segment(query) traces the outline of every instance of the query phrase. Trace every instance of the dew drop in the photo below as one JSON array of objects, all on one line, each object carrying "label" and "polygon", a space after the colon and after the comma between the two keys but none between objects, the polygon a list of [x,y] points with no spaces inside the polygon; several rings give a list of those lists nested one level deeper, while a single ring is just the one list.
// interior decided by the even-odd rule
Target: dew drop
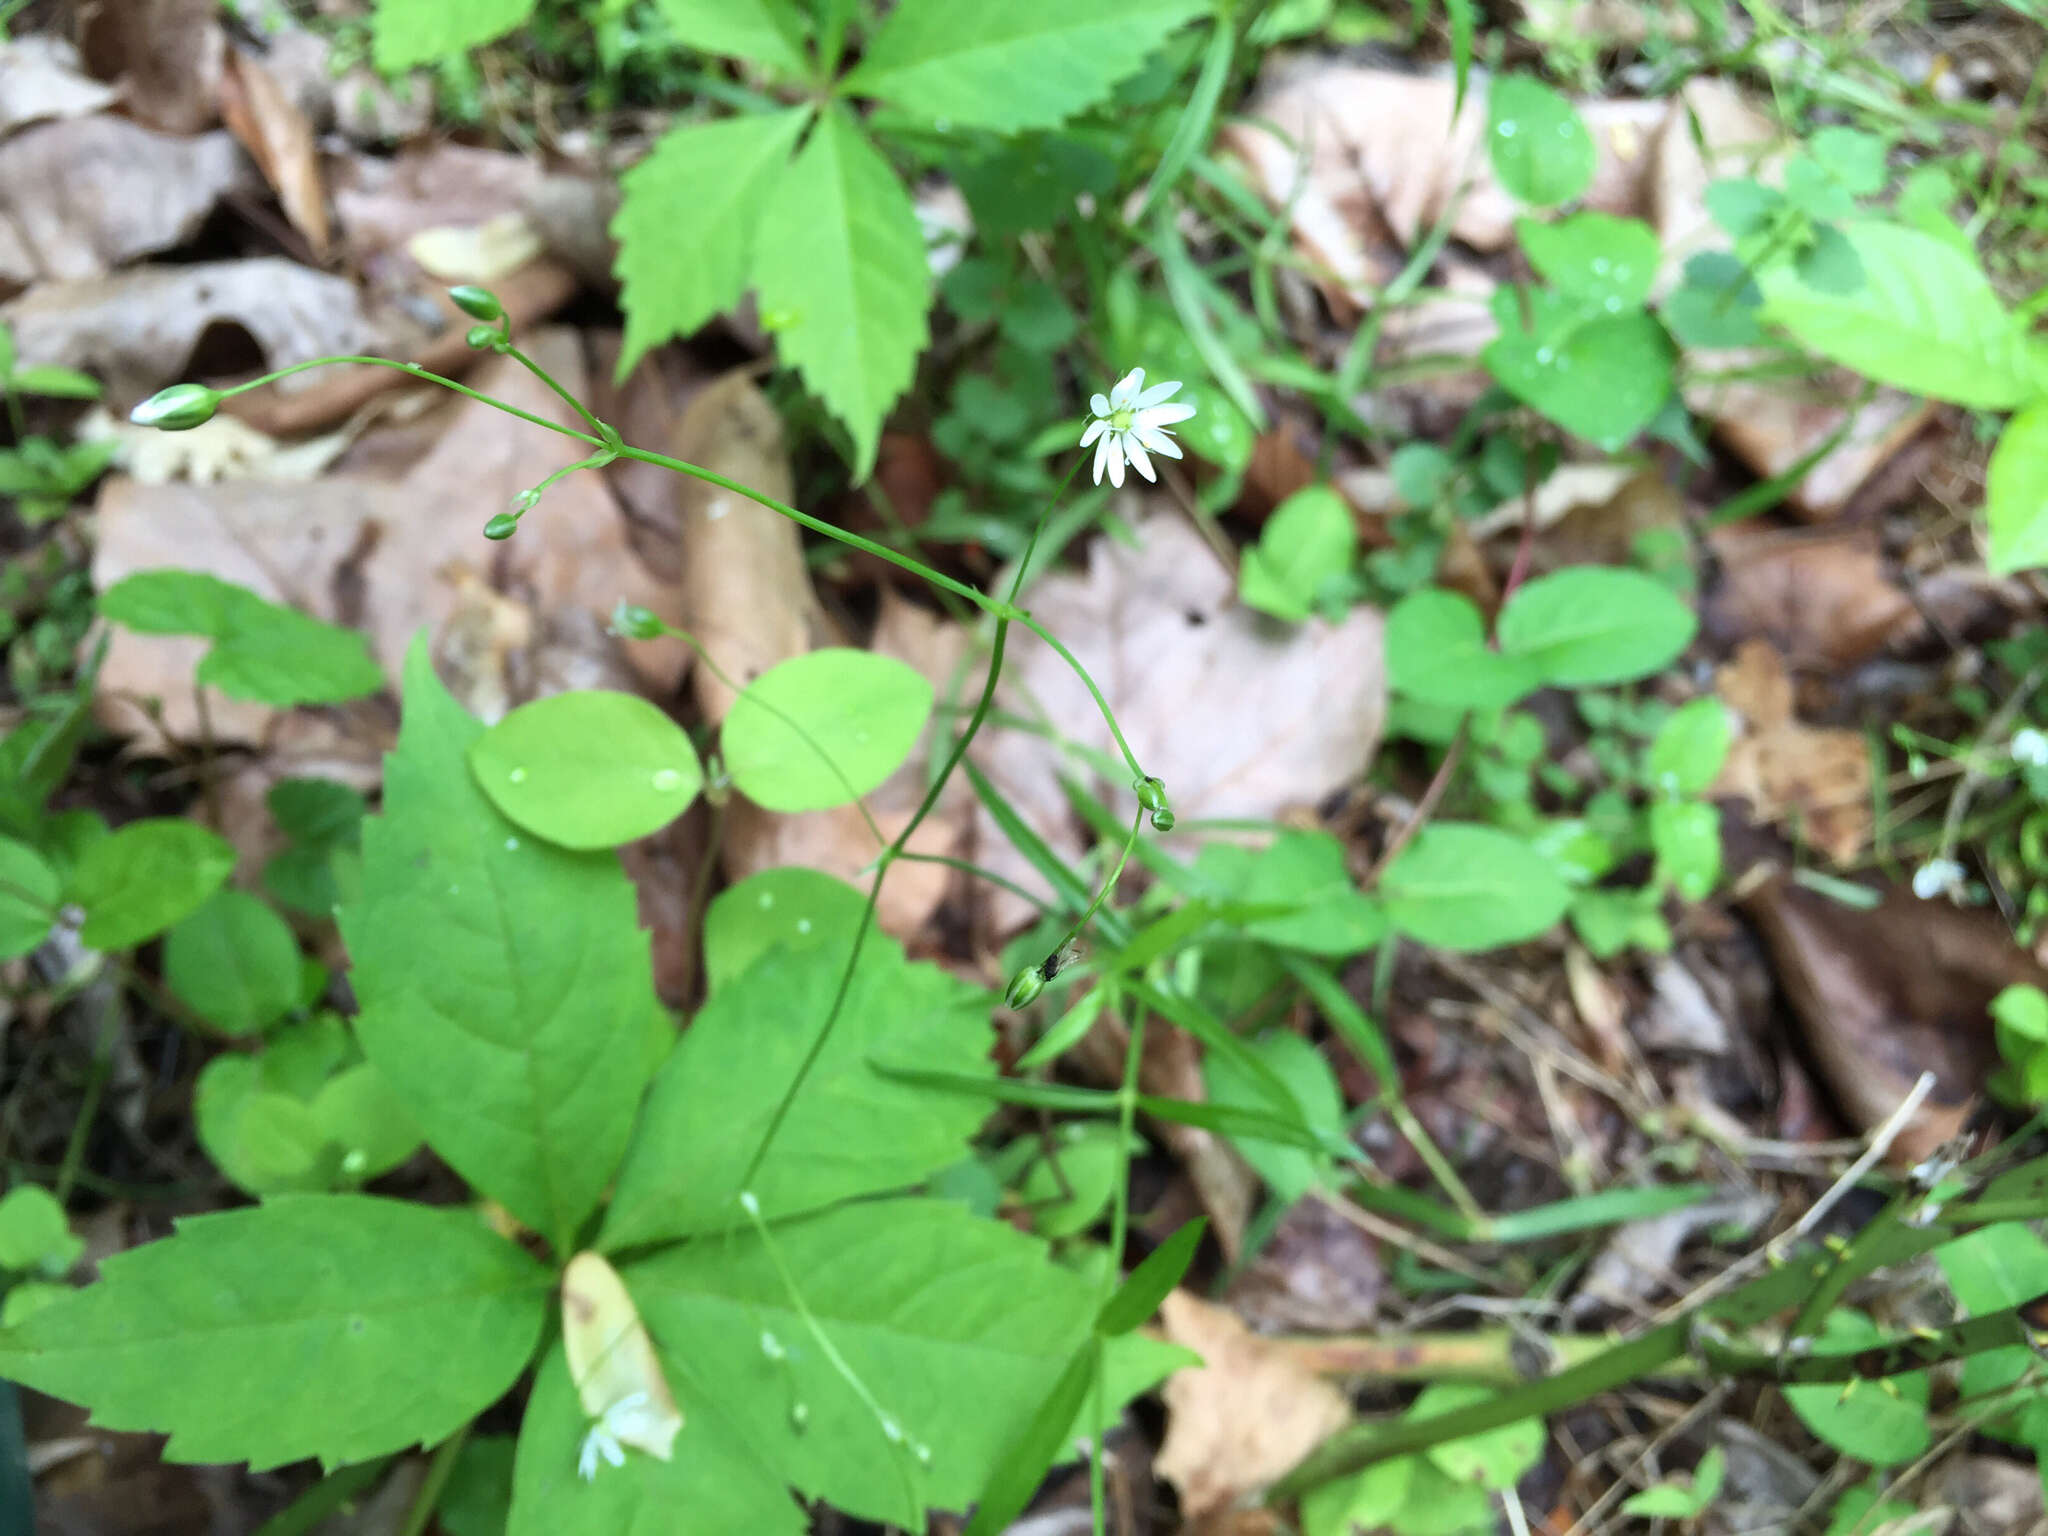
[{"label": "dew drop", "polygon": [[1552,363],[1554,355],[1551,347],[1545,346],[1538,349],[1535,355],[1537,363],[1546,366]]},{"label": "dew drop", "polygon": [[1595,257],[1591,263],[1591,269],[1595,275],[1605,276],[1609,271],[1611,264],[1606,257]]},{"label": "dew drop", "polygon": [[1625,264],[1614,267],[1614,276],[1617,281],[1627,281],[1631,274],[1631,269]]},{"label": "dew drop", "polygon": [[678,769],[671,768],[662,768],[654,772],[651,778],[652,787],[659,792],[671,792],[678,788],[682,782],[682,776]]},{"label": "dew drop", "polygon": [[528,776],[527,770],[523,767],[514,767],[508,774],[509,781],[513,784],[520,784],[525,782]]},{"label": "dew drop", "polygon": [[774,904],[774,895],[769,892],[763,892],[759,897],[758,906],[764,910],[771,908]]},{"label": "dew drop", "polygon": [[1559,123],[1557,130],[1559,138],[1568,138],[1572,137],[1572,124],[1568,121]]},{"label": "dew drop", "polygon": [[520,847],[519,840],[515,837],[508,837],[505,842],[505,849],[508,851],[515,851]]},{"label": "dew drop", "polygon": [[808,935],[812,930],[812,922],[809,918],[798,919],[796,926],[797,933]]},{"label": "dew drop", "polygon": [[1501,122],[1496,129],[1498,136],[1505,138],[1513,138],[1517,131],[1517,123],[1511,120]]},{"label": "dew drop", "polygon": [[1609,313],[1618,313],[1622,307],[1621,299],[1617,296],[1609,296],[1605,301],[1604,308]]}]

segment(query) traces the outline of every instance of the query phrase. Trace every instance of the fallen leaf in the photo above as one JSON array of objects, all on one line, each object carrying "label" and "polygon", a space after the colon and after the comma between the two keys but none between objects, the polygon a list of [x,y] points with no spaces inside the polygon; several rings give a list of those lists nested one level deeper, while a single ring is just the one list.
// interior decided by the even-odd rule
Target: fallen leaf
[{"label": "fallen leaf", "polygon": [[440,141],[388,158],[365,155],[350,156],[336,167],[332,191],[338,223],[351,260],[375,272],[380,263],[403,256],[405,246],[419,234],[439,227],[480,225],[503,215],[518,213],[541,183],[544,173],[533,157]]},{"label": "fallen leaf", "polygon": [[1998,1056],[1987,1005],[1996,993],[2014,982],[2048,987],[2048,972],[2017,946],[1995,912],[1918,899],[1902,889],[1888,889],[1875,909],[1852,908],[1776,875],[1758,883],[1743,899],[1743,908],[1761,930],[1811,1056],[1840,1107],[1858,1127],[1871,1130],[1894,1112],[1924,1070],[1937,1075],[1934,1089],[1891,1149],[1894,1166],[1918,1162],[1959,1133]]},{"label": "fallen leaf", "polygon": [[1264,1332],[1305,1331],[1319,1333],[1363,1332],[1374,1324],[1385,1281],[1378,1242],[1321,1199],[1296,1200],[1255,1259],[1232,1282],[1224,1298],[1243,1320]]},{"label": "fallen leaf", "polygon": [[1717,676],[1716,692],[1746,723],[1734,741],[1710,793],[1747,799],[1758,822],[1792,821],[1798,835],[1839,864],[1849,862],[1867,841],[1872,825],[1868,747],[1860,731],[1809,727],[1792,716],[1792,684],[1775,649],[1765,639],[1746,641]]},{"label": "fallen leaf", "polygon": [[1840,443],[1816,462],[1786,496],[1786,507],[1808,520],[1824,520],[1838,513],[1868,480],[1935,417],[1933,403],[1886,388],[1878,389],[1868,403],[1855,407],[1842,403],[1861,394],[1862,383],[1843,371],[1823,374],[1820,379],[1769,380],[1714,376],[1773,358],[1776,354],[1741,350],[1706,354],[1711,363],[1682,391],[1687,408],[1714,423],[1716,436],[1762,480],[1784,474],[1836,435],[1846,420],[1850,427]]},{"label": "fallen leaf", "polygon": [[331,465],[348,447],[356,433],[347,429],[287,444],[234,417],[221,414],[195,428],[173,433],[134,425],[97,405],[81,416],[76,432],[82,441],[112,440],[117,444],[113,465],[143,484],[161,484],[180,479],[205,484],[229,479],[310,480]]},{"label": "fallen leaf", "polygon": [[216,0],[102,0],[81,8],[80,49],[86,65],[95,76],[119,83],[126,109],[141,122],[169,133],[192,134],[211,125],[218,119],[218,98],[227,45]]},{"label": "fallen leaf", "polygon": [[109,277],[43,284],[0,309],[0,318],[13,328],[23,362],[69,366],[98,375],[116,400],[136,400],[188,374],[200,338],[215,325],[239,327],[252,340],[269,368],[327,355],[378,350],[378,334],[352,283],[280,257],[136,268]]},{"label": "fallen leaf", "polygon": [[[1052,570],[1030,585],[1022,604],[1088,667],[1145,771],[1162,779],[1177,818],[1277,819],[1288,809],[1315,805],[1365,771],[1379,742],[1386,701],[1381,617],[1372,608],[1355,608],[1337,625],[1315,617],[1299,625],[1282,625],[1237,604],[1232,578],[1206,543],[1179,515],[1158,513],[1136,521],[1133,547],[1106,535],[1091,546],[1085,570]],[[1047,738],[1018,728],[982,731],[972,752],[978,765],[1055,850],[1076,857],[1084,847],[1058,781],[1083,770]],[[1045,720],[1061,737],[1116,758],[1113,740],[1084,684],[1050,646],[1013,628],[1000,706],[1026,718]],[[983,811],[978,823],[978,860],[1038,892],[1045,886]],[[993,898],[999,930],[1014,927],[1034,915],[1027,903],[998,891]],[[1128,779],[1094,784],[1119,808],[1131,805]]]},{"label": "fallen leaf", "polygon": [[1717,78],[1696,76],[1683,87],[1653,139],[1651,165],[1646,187],[1648,214],[1665,252],[1656,293],[1660,295],[1679,280],[1685,260],[1702,249],[1726,249],[1728,243],[1706,207],[1705,191],[1714,180],[1750,175],[1769,168],[1781,157],[1784,135],[1775,117],[1760,109],[1734,84]]},{"label": "fallen leaf", "polygon": [[193,235],[223,196],[254,181],[232,136],[222,131],[184,138],[159,133],[121,117],[102,115],[38,123],[0,142],[0,282],[16,284],[96,278],[140,256],[175,246]]},{"label": "fallen leaf", "polygon": [[1200,1353],[1205,1364],[1175,1372],[1162,1388],[1168,1416],[1165,1439],[1155,1463],[1156,1471],[1179,1491],[1182,1514],[1192,1519],[1207,1515],[1277,1479],[1352,1418],[1347,1397],[1301,1364],[1281,1345],[1250,1333],[1233,1313],[1177,1288],[1163,1302],[1159,1313],[1166,1338]]},{"label": "fallen leaf", "polygon": [[545,246],[539,234],[522,213],[512,211],[474,225],[437,225],[419,232],[406,243],[405,250],[431,278],[445,284],[494,284],[542,255]]},{"label": "fallen leaf", "polygon": [[1747,1234],[1767,1221],[1776,1207],[1776,1199],[1766,1193],[1733,1191],[1705,1201],[1656,1216],[1625,1223],[1608,1235],[1566,1308],[1571,1315],[1580,1318],[1610,1307],[1645,1314],[1654,1302],[1668,1298],[1682,1288],[1674,1269],[1682,1247],[1697,1234],[1711,1228],[1731,1226]]},{"label": "fallen leaf", "polygon": [[[1211,1224],[1210,1229],[1227,1261],[1234,1264],[1243,1247],[1244,1234],[1258,1206],[1262,1182],[1231,1141],[1206,1129],[1162,1118],[1154,1123],[1154,1132],[1182,1163]],[[1147,1020],[1140,1070],[1141,1089],[1152,1096],[1204,1103],[1208,1096],[1201,1065],[1203,1052],[1192,1036],[1159,1020]],[[1128,1035],[1099,1021],[1084,1042],[1101,1081],[1121,1083]]]},{"label": "fallen leaf", "polygon": [[685,1422],[667,1383],[649,1335],[620,1276],[601,1255],[585,1251],[574,1256],[564,1270],[561,1295],[563,1340],[569,1368],[585,1417],[599,1422],[618,1444],[632,1446],[667,1462],[674,1438]]},{"label": "fallen leaf", "polygon": [[222,84],[222,113],[227,126],[248,151],[278,197],[288,220],[305,236],[315,260],[325,260],[330,234],[323,179],[312,125],[254,53],[236,47],[228,52]]},{"label": "fallen leaf", "polygon": [[[117,475],[101,487],[93,575],[100,590],[135,570],[169,567],[204,570],[322,618],[363,629],[388,676],[396,678],[410,639],[422,625],[437,635],[443,659],[463,662],[472,701],[506,707],[559,682],[562,668],[587,675],[615,650],[603,629],[618,599],[660,608],[674,601],[629,552],[623,519],[597,473],[579,472],[554,485],[511,540],[491,545],[479,535],[483,521],[576,455],[576,446],[481,403],[451,403],[441,440],[398,480],[339,474],[308,482],[255,481],[147,486]],[[116,630],[101,677],[100,711],[112,727],[155,740],[131,697],[161,697],[165,729],[181,740],[199,739],[200,725],[190,686],[198,642]],[[545,416],[560,409],[552,393],[512,360],[493,358],[478,375],[479,388],[521,409]],[[215,741],[264,743],[284,725],[268,708],[216,696],[208,708]],[[526,336],[529,354],[573,392],[584,388],[582,356],[573,332],[545,328]],[[677,642],[650,642],[630,648],[633,671],[657,694],[674,690],[686,655]]]},{"label": "fallen leaf", "polygon": [[265,13],[260,45],[264,64],[293,104],[321,134],[332,130],[354,145],[367,146],[413,141],[425,135],[434,123],[435,77],[424,69],[387,81],[366,61],[338,71],[334,47],[327,37],[297,24],[287,12],[274,7]]},{"label": "fallen leaf", "polygon": [[1736,526],[1714,531],[1708,542],[1719,563],[1719,577],[1702,602],[1702,622],[1708,638],[1725,647],[1758,637],[1769,639],[1792,668],[1838,673],[1869,659],[1890,645],[1916,636],[1923,626],[1909,595],[1890,580],[1873,531],[1854,528],[1808,531],[1780,531]]},{"label": "fallen leaf", "polygon": [[119,91],[84,74],[75,48],[67,40],[44,34],[33,34],[0,44],[0,138],[34,122],[91,116],[118,99]]},{"label": "fallen leaf", "polygon": [[615,293],[618,286],[614,273],[617,247],[608,230],[621,202],[616,177],[559,172],[545,177],[525,198],[522,205],[526,217],[549,253],[573,268],[586,285],[599,292]]}]

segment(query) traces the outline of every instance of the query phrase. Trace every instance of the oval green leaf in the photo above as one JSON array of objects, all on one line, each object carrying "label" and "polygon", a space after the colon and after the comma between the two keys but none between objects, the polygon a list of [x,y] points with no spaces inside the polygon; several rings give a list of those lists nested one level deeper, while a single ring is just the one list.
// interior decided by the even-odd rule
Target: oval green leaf
[{"label": "oval green leaf", "polygon": [[0,837],[0,961],[16,958],[38,947],[53,923],[61,887],[58,875],[35,849],[15,839]]},{"label": "oval green leaf", "polygon": [[1535,689],[1542,682],[1527,667],[1488,648],[1481,613],[1471,601],[1460,594],[1436,588],[1424,588],[1402,598],[1388,615],[1385,643],[1389,681],[1396,690],[1412,698],[1448,708],[1490,710],[1505,707]]},{"label": "oval green leaf", "polygon": [[290,927],[261,900],[236,889],[221,889],[169,931],[164,941],[163,972],[170,990],[211,1025],[232,1036],[257,1032],[291,1012],[301,999],[301,954]]},{"label": "oval green leaf", "polygon": [[1522,202],[1538,206],[1553,206],[1580,196],[1590,183],[1596,163],[1592,138],[1569,101],[1554,89],[1528,76],[1509,74],[1496,77],[1490,90],[1487,142],[1495,173],[1508,192]]},{"label": "oval green leaf", "polygon": [[1604,686],[1654,675],[1678,657],[1692,641],[1698,622],[1689,607],[1670,589],[1650,576],[1629,569],[1585,566],[1564,569],[1526,583],[1506,604],[1497,623],[1502,654],[1523,660],[1548,684],[1564,687]]},{"label": "oval green leaf", "polygon": [[589,690],[554,695],[520,706],[470,744],[467,760],[481,790],[509,820],[546,841],[579,851],[615,847],[655,832],[686,810],[703,786],[703,770],[696,752],[682,729],[650,701],[621,691]]},{"label": "oval green leaf", "polygon": [[813,869],[793,865],[764,870],[726,889],[710,902],[703,921],[702,944],[707,991],[714,992],[736,978],[770,949],[806,950],[827,943],[849,950],[866,912],[866,894],[834,877]]},{"label": "oval green leaf", "polygon": [[835,647],[795,657],[768,670],[736,699],[723,726],[721,741],[725,763],[735,785],[756,804],[779,813],[818,810],[852,802],[877,787],[908,758],[931,711],[935,695],[929,682],[907,665],[888,656]]},{"label": "oval green leaf", "polygon": [[194,911],[223,883],[235,865],[235,851],[224,839],[192,822],[171,818],[155,818],[134,822],[88,845],[73,871],[67,898],[87,913],[81,936],[86,945],[102,951],[125,949],[145,941]]},{"label": "oval green leaf", "polygon": [[2007,424],[1991,454],[1986,474],[1986,514],[1989,532],[1989,568],[2002,575],[2048,563],[2048,397],[2016,413]]},{"label": "oval green leaf", "polygon": [[1549,859],[1514,834],[1483,825],[1446,822],[1425,827],[1384,873],[1381,889],[1387,915],[1396,930],[1418,942],[1453,951],[1478,951],[1524,941],[1545,931],[1563,915],[1571,894]]}]

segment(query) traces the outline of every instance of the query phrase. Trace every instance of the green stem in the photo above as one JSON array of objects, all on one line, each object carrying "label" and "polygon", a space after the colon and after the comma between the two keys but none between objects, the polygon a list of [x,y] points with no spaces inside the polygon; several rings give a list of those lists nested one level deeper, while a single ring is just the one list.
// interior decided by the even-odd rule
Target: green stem
[{"label": "green stem", "polygon": [[472,1421],[460,1428],[437,1447],[403,1525],[398,1536],[423,1536],[442,1498],[458,1457],[474,1426]]},{"label": "green stem", "polygon": [[220,391],[221,398],[229,398],[296,374],[324,366],[349,364],[385,367],[439,386],[539,427],[596,446],[603,445],[603,439],[524,410],[412,363],[396,359],[364,355],[335,355],[312,360],[283,368],[244,383]]},{"label": "green stem", "polygon": [[584,403],[562,385],[533,359],[508,341],[503,344],[503,353],[524,367],[581,416],[598,435],[600,441],[609,443],[618,436],[611,428],[592,413]]}]

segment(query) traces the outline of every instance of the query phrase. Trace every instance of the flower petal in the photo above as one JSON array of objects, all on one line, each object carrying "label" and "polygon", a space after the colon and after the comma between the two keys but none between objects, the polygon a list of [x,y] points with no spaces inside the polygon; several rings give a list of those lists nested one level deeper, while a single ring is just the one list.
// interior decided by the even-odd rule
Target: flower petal
[{"label": "flower petal", "polygon": [[1108,446],[1108,466],[1112,485],[1117,488],[1121,488],[1124,481],[1125,459],[1120,436],[1113,433],[1106,436],[1104,441]]},{"label": "flower petal", "polygon": [[1108,422],[1100,417],[1090,422],[1078,446],[1085,448],[1108,428]]},{"label": "flower petal", "polygon": [[1169,425],[1190,418],[1196,414],[1196,407],[1185,403],[1173,403],[1152,406],[1139,411],[1134,418],[1136,422],[1155,427]]},{"label": "flower petal", "polygon": [[1167,433],[1143,424],[1133,427],[1132,435],[1150,451],[1170,458],[1179,459],[1183,457],[1182,451]]},{"label": "flower petal", "polygon": [[1102,437],[1097,443],[1092,472],[1094,484],[1099,485],[1102,481],[1108,461],[1108,455],[1114,440],[1114,434],[1109,434]]},{"label": "flower petal", "polygon": [[1156,483],[1157,477],[1143,447],[1139,443],[1135,434],[1126,433],[1123,439],[1124,450],[1132,466],[1147,480]]},{"label": "flower petal", "polygon": [[1144,373],[1143,368],[1135,368],[1114,385],[1110,397],[1112,406],[1118,410],[1130,408],[1143,387]]},{"label": "flower petal", "polygon": [[1134,402],[1137,407],[1142,408],[1153,405],[1168,399],[1182,388],[1182,381],[1169,381],[1158,384],[1138,395]]},{"label": "flower petal", "polygon": [[1100,393],[1096,393],[1091,396],[1090,403],[1091,410],[1096,417],[1107,417],[1111,411],[1110,401],[1106,396]]}]

